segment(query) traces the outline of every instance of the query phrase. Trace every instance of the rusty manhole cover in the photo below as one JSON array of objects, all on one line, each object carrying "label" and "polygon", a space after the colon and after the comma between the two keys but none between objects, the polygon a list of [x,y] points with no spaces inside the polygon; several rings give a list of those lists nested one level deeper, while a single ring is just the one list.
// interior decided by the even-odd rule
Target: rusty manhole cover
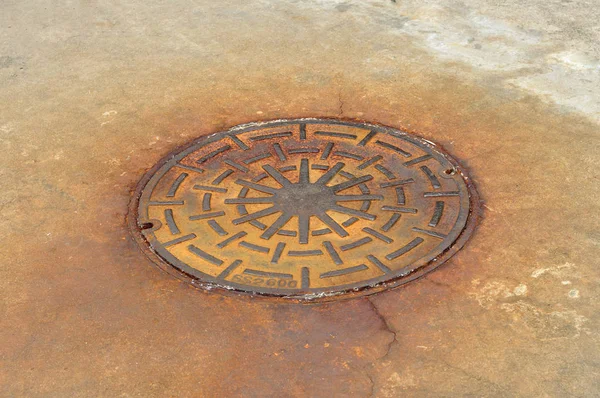
[{"label": "rusty manhole cover", "polygon": [[456,162],[432,143],[398,130],[376,125],[317,119],[299,119],[249,124],[201,138],[165,158],[147,174],[140,184],[132,205],[130,223],[142,247],[163,268],[184,277],[196,285],[271,296],[316,299],[375,291],[405,283],[436,267],[459,249],[467,239],[474,223],[475,192],[468,178]]}]

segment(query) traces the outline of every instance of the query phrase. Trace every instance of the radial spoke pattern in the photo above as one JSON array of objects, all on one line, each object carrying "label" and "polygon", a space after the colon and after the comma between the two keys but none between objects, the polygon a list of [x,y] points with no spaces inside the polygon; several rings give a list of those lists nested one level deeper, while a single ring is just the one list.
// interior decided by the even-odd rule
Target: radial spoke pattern
[{"label": "radial spoke pattern", "polygon": [[400,131],[378,126],[327,120],[304,119],[292,121],[278,121],[240,127],[196,141],[183,151],[172,154],[156,167],[137,196],[137,232],[153,254],[191,278],[199,280],[198,286],[214,285],[228,289],[282,296],[300,296],[307,299],[368,290],[401,283],[417,274],[434,268],[460,247],[471,231],[476,197],[463,170],[434,144]]},{"label": "radial spoke pattern", "polygon": [[269,164],[262,167],[269,177],[281,187],[273,188],[265,184],[264,180],[261,184],[240,179],[236,180],[236,184],[263,193],[272,194],[265,197],[245,197],[225,200],[225,204],[274,204],[269,207],[243,216],[233,220],[236,225],[270,216],[275,213],[281,213],[278,218],[267,227],[260,237],[264,239],[270,239],[294,217],[297,217],[298,242],[302,244],[308,244],[311,231],[311,218],[315,217],[327,225],[340,237],[348,236],[348,232],[326,212],[330,211],[358,217],[368,220],[375,220],[376,216],[365,211],[358,210],[337,204],[339,202],[363,202],[379,201],[385,198],[381,195],[346,195],[342,192],[372,179],[372,175],[365,175],[352,178],[345,182],[333,185],[328,185],[342,170],[346,165],[342,162],[338,162],[312,183],[310,173],[310,162],[308,158],[301,158],[299,168],[299,175],[297,181],[292,182],[278,170]]}]

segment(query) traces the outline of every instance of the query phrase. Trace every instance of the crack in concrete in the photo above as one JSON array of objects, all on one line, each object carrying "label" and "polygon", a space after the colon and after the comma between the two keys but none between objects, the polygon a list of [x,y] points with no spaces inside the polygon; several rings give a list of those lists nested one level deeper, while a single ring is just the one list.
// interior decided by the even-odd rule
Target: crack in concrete
[{"label": "crack in concrete", "polygon": [[[398,343],[397,336],[398,336],[397,332],[386,318],[380,311],[376,304],[373,302],[371,298],[366,298],[376,316],[379,318],[386,331],[393,335],[393,339],[389,342],[384,354],[371,362],[371,366],[376,362],[381,361],[388,357],[390,354],[394,344]],[[507,389],[503,386],[496,383],[484,377],[472,373],[462,368],[452,365],[445,361],[439,361],[448,368],[462,374],[466,377],[471,378],[481,383],[498,392],[506,393]],[[376,384],[372,374],[368,371],[366,371],[366,376],[369,380],[371,384],[370,393],[366,396],[369,398],[375,397]]]},{"label": "crack in concrete", "polygon": [[344,102],[342,99],[342,95],[341,91],[342,90],[338,91],[338,102],[339,104],[338,117],[343,117],[344,112],[343,108],[344,104]]},{"label": "crack in concrete", "polygon": [[393,339],[388,343],[388,346],[384,355],[376,359],[377,361],[381,360],[385,358],[389,355],[393,345],[397,342],[397,333],[388,321],[379,310],[379,309],[371,299],[367,298],[366,300],[368,301],[372,308],[374,313],[375,313],[385,327],[385,330],[393,335]]},{"label": "crack in concrete", "polygon": [[[385,318],[376,305],[371,299],[367,297],[366,300],[370,305],[374,313],[379,319],[387,332],[391,334],[393,337],[388,344],[384,354],[371,362],[371,367],[376,362],[384,359],[388,357],[391,351],[394,344],[398,342],[397,339],[397,333],[387,319]],[[375,396],[376,384],[372,376],[367,369],[366,374],[367,378],[371,381],[371,391],[367,397],[371,398]]]},{"label": "crack in concrete", "polygon": [[367,398],[371,398],[374,397],[375,389],[375,383],[372,376],[368,373],[366,375],[370,382],[370,391],[368,395],[367,394]]}]

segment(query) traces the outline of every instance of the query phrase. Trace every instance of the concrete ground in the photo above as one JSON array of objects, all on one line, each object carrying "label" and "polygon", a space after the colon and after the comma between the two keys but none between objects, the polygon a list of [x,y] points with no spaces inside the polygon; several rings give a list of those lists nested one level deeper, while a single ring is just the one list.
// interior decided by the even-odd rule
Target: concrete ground
[{"label": "concrete ground", "polygon": [[[600,166],[600,3],[593,0],[418,1],[414,0],[79,1],[5,0],[0,5],[0,392],[2,397],[439,397],[591,397],[600,395]],[[412,131],[445,147],[470,170],[484,202],[483,219],[466,247],[441,268],[408,286],[367,298],[321,305],[289,305],[198,291],[152,266],[128,234],[125,219],[130,193],[145,171],[172,149],[197,137],[247,121],[310,116],[337,117],[375,122]]]}]

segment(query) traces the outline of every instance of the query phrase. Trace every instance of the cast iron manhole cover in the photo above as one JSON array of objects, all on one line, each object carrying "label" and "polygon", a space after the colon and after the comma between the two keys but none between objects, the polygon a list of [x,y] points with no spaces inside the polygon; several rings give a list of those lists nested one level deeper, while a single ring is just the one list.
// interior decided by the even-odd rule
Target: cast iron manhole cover
[{"label": "cast iron manhole cover", "polygon": [[298,119],[249,124],[201,138],[165,158],[149,172],[139,185],[132,207],[132,228],[143,248],[159,264],[197,285],[265,295],[310,299],[329,298],[343,293],[358,294],[376,291],[410,281],[438,266],[462,246],[473,228],[476,195],[468,178],[456,162],[432,143],[398,130],[376,125],[321,119]]}]

